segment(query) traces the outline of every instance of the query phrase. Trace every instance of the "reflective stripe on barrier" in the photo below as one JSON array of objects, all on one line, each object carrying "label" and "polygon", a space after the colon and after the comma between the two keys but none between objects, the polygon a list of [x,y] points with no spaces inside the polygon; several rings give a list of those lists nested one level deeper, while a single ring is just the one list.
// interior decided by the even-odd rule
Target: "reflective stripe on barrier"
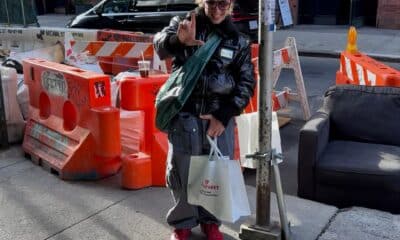
[{"label": "reflective stripe on barrier", "polygon": [[288,98],[289,90],[283,90],[285,91],[273,92],[272,97],[273,104],[272,105],[273,111],[277,111],[286,107],[288,103]]},{"label": "reflective stripe on barrier", "polygon": [[104,73],[114,74],[115,75],[122,71],[126,71],[130,69],[134,69],[137,70],[137,61],[144,59],[152,61],[152,69],[158,70],[166,73],[171,71],[171,63],[167,61],[161,60],[155,52],[152,43],[148,42],[117,42],[95,41],[88,42],[84,41],[72,41],[72,50],[75,55],[86,51],[90,55],[99,57],[99,63]]},{"label": "reflective stripe on barrier", "polygon": [[65,65],[38,59],[27,59],[23,61],[24,75],[24,81],[29,90],[30,110],[24,140],[22,145],[25,152],[30,155],[33,161],[64,179],[76,180],[81,179],[97,179],[116,173],[121,166],[120,114],[118,109],[111,106],[110,80],[108,76]]},{"label": "reflective stripe on barrier", "polygon": [[[105,41],[126,42],[130,42],[153,43],[154,34],[146,34],[135,32],[112,30],[108,29],[104,29],[97,32],[97,41]],[[116,75],[121,72],[134,69],[137,70],[137,62],[142,56],[127,57],[119,56],[118,57],[104,56],[99,61],[100,65],[104,72]],[[157,54],[153,51],[152,56],[145,56],[146,60],[152,60],[152,69],[154,69],[166,73],[170,73],[172,69],[171,59],[161,60]]]},{"label": "reflective stripe on barrier", "polygon": [[92,41],[88,42],[84,41],[75,41],[72,45],[73,52],[79,53],[83,52],[88,51],[90,55],[97,56],[108,56],[115,57],[113,56],[134,57],[142,58],[142,52],[145,56],[149,55],[153,56],[153,47],[152,43],[134,42],[118,42],[96,41]]}]

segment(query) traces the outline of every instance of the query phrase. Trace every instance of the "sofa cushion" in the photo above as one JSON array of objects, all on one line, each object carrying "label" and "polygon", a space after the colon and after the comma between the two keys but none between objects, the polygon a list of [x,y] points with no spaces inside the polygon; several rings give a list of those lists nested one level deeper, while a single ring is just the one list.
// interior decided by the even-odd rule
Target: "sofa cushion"
[{"label": "sofa cushion", "polygon": [[400,88],[388,87],[377,87],[353,85],[339,85],[330,88],[326,93],[324,102],[323,111],[329,112],[330,118],[331,132],[334,137],[343,140],[349,140],[394,145],[400,146],[400,129],[399,125],[400,121]]},{"label": "sofa cushion", "polygon": [[400,192],[400,147],[388,145],[366,143],[347,141],[331,141],[328,145],[324,153],[316,164],[316,182],[332,186],[339,185],[348,187],[353,186],[359,188],[377,189],[385,191],[393,191]]}]

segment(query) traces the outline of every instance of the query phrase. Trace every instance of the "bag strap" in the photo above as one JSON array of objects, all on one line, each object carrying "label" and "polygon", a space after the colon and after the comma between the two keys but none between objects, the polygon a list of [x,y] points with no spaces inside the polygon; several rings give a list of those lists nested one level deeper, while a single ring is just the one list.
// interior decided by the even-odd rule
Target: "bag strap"
[{"label": "bag strap", "polygon": [[219,157],[223,157],[223,155],[219,149],[217,145],[217,138],[216,136],[213,140],[210,136],[207,135],[207,138],[211,147],[210,150],[209,159],[213,159],[210,157],[215,154],[216,155]]},{"label": "bag strap", "polygon": [[[200,73],[201,73],[212,56],[218,47],[221,40],[221,37],[217,34],[213,32],[209,36],[206,42],[195,51],[186,61],[182,67],[182,68],[186,68],[189,67],[191,71],[193,67],[193,62],[195,62],[196,69],[200,69]],[[196,81],[197,81],[198,78],[192,79]]]}]

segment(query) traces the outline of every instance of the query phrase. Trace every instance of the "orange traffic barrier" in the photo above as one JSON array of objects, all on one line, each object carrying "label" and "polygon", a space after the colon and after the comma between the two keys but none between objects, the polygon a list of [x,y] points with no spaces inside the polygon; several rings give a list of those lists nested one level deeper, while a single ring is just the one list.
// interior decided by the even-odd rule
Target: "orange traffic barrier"
[{"label": "orange traffic barrier", "polygon": [[155,97],[161,86],[167,79],[170,75],[164,74],[158,75],[150,75],[146,78],[136,77],[128,77],[121,80],[120,90],[121,96],[121,100],[120,104],[122,109],[133,111],[139,110],[144,112],[144,146],[140,151],[150,155],[151,161],[151,172],[146,173],[152,177],[152,185],[157,186],[165,186],[165,173],[167,152],[168,150],[168,144],[167,135],[164,133],[159,131],[155,126],[155,116],[156,110],[154,105],[155,103]]},{"label": "orange traffic barrier", "polygon": [[353,54],[349,52],[345,51],[340,54],[340,68],[336,75],[336,84],[353,84],[357,85],[380,86],[385,86],[400,87],[400,71],[390,67],[366,55],[359,52]]},{"label": "orange traffic barrier", "polygon": [[252,59],[260,57],[259,56],[259,44],[251,44],[251,57]]},{"label": "orange traffic barrier", "polygon": [[345,51],[341,53],[340,64],[340,68],[336,75],[336,84],[353,84],[357,85],[380,86],[389,86],[400,87],[400,71],[397,70],[377,61],[370,57],[366,55],[359,52],[355,54]]},{"label": "orange traffic barrier", "polygon": [[358,51],[357,42],[357,32],[355,27],[350,27],[348,34],[348,40],[346,50],[341,53],[340,62],[340,68],[336,75],[336,84],[353,84],[358,85],[381,86],[389,86],[400,87],[400,71],[399,71],[373,59]]},{"label": "orange traffic barrier", "polygon": [[[143,59],[142,58],[132,57],[120,57],[118,56],[114,57],[108,56],[104,56],[102,57],[98,57],[100,67],[104,73],[109,74],[116,75],[121,72],[128,71],[138,71],[138,61]],[[145,60],[152,60],[152,58],[150,58],[146,57]]]},{"label": "orange traffic barrier", "polygon": [[125,156],[122,160],[122,164],[121,183],[122,187],[129,189],[138,189],[146,187],[153,185],[152,184],[151,172],[151,160],[150,156],[144,153],[140,152],[138,153]]},{"label": "orange traffic barrier", "polygon": [[23,147],[24,151],[31,156],[33,162],[43,166],[50,171],[58,175],[63,179],[77,180],[82,179],[96,179],[114,174],[119,170],[121,163],[120,156],[121,152],[120,135],[120,116],[119,109],[111,107],[110,80],[108,76],[57,63],[34,58],[23,60],[24,80],[29,90],[30,109],[24,136]]},{"label": "orange traffic barrier", "polygon": [[[258,61],[258,57],[254,57],[253,59],[252,57],[252,63],[254,67],[254,78],[256,82],[255,86],[254,93],[253,97],[250,99],[249,103],[245,109],[244,112],[248,113],[257,111],[258,107],[258,84],[259,78]],[[257,45],[256,49],[257,51],[257,56],[258,54],[258,45],[256,44],[252,44],[252,52],[253,50],[253,46],[255,46]]]},{"label": "orange traffic barrier", "polygon": [[154,57],[154,53],[153,44],[150,42],[117,42],[95,41],[72,41],[71,44],[72,48],[72,52],[79,54],[86,51],[88,55],[95,56],[99,58],[99,64],[102,69],[104,73],[111,74],[117,74],[122,71],[133,70],[131,69],[137,70],[137,61],[142,59],[149,60],[153,61]]},{"label": "orange traffic barrier", "polygon": [[[129,77],[122,79],[120,87],[121,91],[121,109],[133,111],[139,110],[144,112],[145,116],[144,125],[144,146],[139,150],[150,156],[151,162],[151,171],[149,168],[133,169],[131,171],[141,171],[140,176],[151,176],[152,182],[151,184],[155,186],[165,186],[165,179],[166,161],[168,150],[168,140],[166,134],[158,130],[155,126],[155,118],[156,110],[154,105],[156,95],[162,85],[170,75],[164,74],[159,75],[151,75],[147,78],[135,77]],[[239,159],[240,153],[237,137],[237,130],[235,130],[235,151],[234,153],[235,159]],[[148,185],[144,185],[141,187],[145,187]]]}]

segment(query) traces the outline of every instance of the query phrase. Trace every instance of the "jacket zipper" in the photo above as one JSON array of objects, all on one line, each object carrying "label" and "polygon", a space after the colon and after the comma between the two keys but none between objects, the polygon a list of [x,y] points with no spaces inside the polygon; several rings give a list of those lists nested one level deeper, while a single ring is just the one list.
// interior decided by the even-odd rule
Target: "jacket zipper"
[{"label": "jacket zipper", "polygon": [[[208,86],[208,77],[204,77],[206,75],[202,74],[204,81],[203,82],[203,86],[201,100],[200,110],[200,114],[204,114],[205,112],[205,98],[206,90]],[[208,34],[208,36],[204,36],[205,41],[207,41],[209,36]],[[205,71],[208,64],[209,63],[207,63],[204,69],[203,68],[203,72]],[[210,62],[213,56],[211,56],[211,57],[208,62],[209,62]]]},{"label": "jacket zipper", "polygon": [[208,83],[208,78],[204,77],[203,78],[204,79],[203,83],[204,81],[203,85],[202,94],[201,101],[200,114],[203,114],[205,109],[204,108],[205,102],[204,97],[205,99],[205,94]]}]

